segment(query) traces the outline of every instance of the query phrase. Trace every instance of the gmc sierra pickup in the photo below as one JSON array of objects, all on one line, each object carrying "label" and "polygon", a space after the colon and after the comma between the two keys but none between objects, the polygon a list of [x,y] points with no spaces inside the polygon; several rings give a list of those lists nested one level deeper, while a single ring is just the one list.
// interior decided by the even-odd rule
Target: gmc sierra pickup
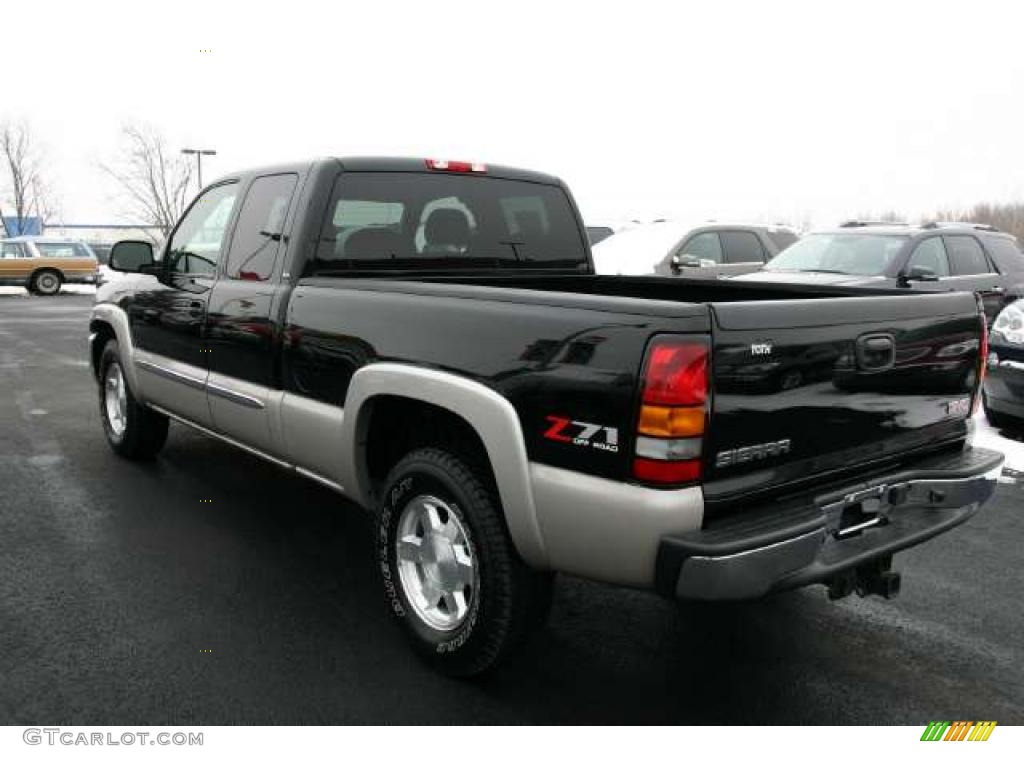
[{"label": "gmc sierra pickup", "polygon": [[986,326],[973,293],[914,295],[902,291],[595,275],[583,223],[566,186],[554,177],[508,168],[432,160],[330,159],[244,172],[204,188],[156,255],[147,243],[125,241],[114,246],[109,266],[132,275],[99,288],[89,330],[103,429],[114,452],[129,459],[150,459],[161,449],[171,418],[333,488],[376,515],[376,545],[385,599],[417,649],[450,675],[474,675],[498,663],[544,617],[555,571],[650,590],[679,599],[744,599],[811,584],[826,584],[831,596],[897,593],[892,555],[966,521],[993,492],[1003,456],[970,445],[969,421],[984,373]]}]

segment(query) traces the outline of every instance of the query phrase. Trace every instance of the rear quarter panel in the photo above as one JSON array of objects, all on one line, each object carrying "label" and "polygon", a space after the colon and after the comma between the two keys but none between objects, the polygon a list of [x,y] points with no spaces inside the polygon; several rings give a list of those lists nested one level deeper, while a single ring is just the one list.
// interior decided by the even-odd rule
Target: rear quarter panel
[{"label": "rear quarter panel", "polygon": [[[368,290],[356,280],[337,280],[297,286],[289,305],[284,332],[283,371],[285,389],[316,400],[343,406],[351,376],[362,366],[381,360],[434,368],[467,376],[496,390],[511,402],[518,413],[531,460],[619,480],[626,477],[635,424],[638,376],[648,338],[660,332],[707,332],[707,309],[694,306],[690,317],[664,317],[636,312],[604,310],[563,302],[551,293],[549,303],[517,303],[510,288],[505,299],[491,292],[480,296],[466,295],[473,287],[451,286],[463,295],[423,295],[395,290]],[[578,427],[552,432],[558,418],[614,429],[618,435],[617,451],[559,439],[579,431]]]}]

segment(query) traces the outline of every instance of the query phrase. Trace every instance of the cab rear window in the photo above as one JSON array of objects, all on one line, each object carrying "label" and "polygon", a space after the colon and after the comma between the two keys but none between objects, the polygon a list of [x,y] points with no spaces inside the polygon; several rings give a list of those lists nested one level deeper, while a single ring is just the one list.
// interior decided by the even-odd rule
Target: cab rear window
[{"label": "cab rear window", "polygon": [[344,172],[337,178],[320,233],[315,257],[304,271],[308,275],[358,271],[479,271],[495,269],[561,269],[587,267],[586,245],[566,191],[555,185],[468,174],[389,172]]}]

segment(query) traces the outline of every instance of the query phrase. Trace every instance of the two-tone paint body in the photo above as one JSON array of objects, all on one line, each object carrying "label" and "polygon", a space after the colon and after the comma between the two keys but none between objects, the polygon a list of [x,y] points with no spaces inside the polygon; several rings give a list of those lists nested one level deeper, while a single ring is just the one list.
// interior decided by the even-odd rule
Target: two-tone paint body
[{"label": "two-tone paint body", "polygon": [[[976,340],[981,320],[972,295],[892,296],[894,292],[598,276],[587,270],[368,274],[306,276],[337,174],[353,171],[424,172],[414,161],[331,160],[252,171],[233,178],[242,196],[256,177],[292,173],[299,179],[270,280],[236,281],[224,276],[141,275],[100,287],[92,323],[94,362],[105,339],[118,338],[135,397],[161,411],[326,484],[366,507],[374,506],[378,481],[367,455],[381,411],[399,401],[442,409],[470,427],[487,455],[512,539],[528,564],[632,586],[652,587],[662,537],[700,531],[710,510],[723,515],[756,498],[779,497],[813,485],[866,474],[877,460],[896,467],[937,448],[955,449],[966,437],[964,414],[942,412],[946,402],[972,397],[979,350],[968,343],[946,358],[915,357],[917,350]],[[661,333],[711,338],[713,359],[710,430],[705,440],[705,482],[670,488],[644,486],[631,477],[643,360],[650,340]],[[860,338],[877,331],[894,339],[892,377],[916,365],[911,390],[893,388],[855,363]],[[748,386],[753,344],[768,345],[773,354],[757,356],[801,372],[781,385]],[[781,439],[791,440],[790,451],[718,469],[710,457],[721,451]],[[590,440],[550,438],[559,419],[603,438]],[[509,169],[491,169],[492,175],[560,186],[558,179]]]}]

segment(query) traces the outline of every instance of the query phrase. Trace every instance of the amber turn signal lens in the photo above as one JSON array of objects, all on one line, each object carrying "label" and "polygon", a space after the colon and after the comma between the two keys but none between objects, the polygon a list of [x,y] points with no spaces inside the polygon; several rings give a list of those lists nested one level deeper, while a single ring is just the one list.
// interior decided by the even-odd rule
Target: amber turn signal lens
[{"label": "amber turn signal lens", "polygon": [[703,435],[705,427],[705,411],[703,406],[697,407],[676,407],[641,405],[639,424],[638,430],[640,434],[655,437],[689,437]]}]

